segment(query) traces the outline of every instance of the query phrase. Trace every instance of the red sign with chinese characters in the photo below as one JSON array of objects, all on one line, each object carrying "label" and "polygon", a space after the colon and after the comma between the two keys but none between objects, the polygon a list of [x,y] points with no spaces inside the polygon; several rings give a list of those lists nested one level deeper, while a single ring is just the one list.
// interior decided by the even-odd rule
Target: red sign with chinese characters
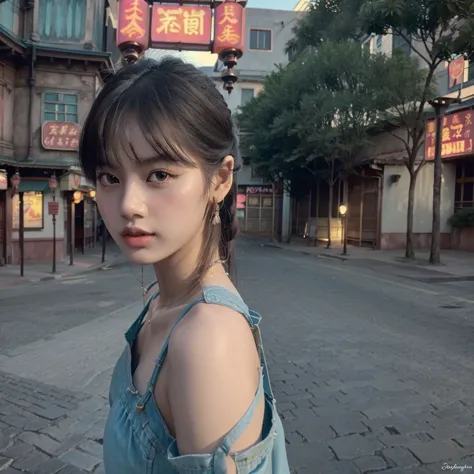
[{"label": "red sign with chinese characters", "polygon": [[78,149],[79,145],[80,125],[76,123],[49,121],[43,123],[42,130],[42,147],[49,150],[70,151],[75,151]]},{"label": "red sign with chinese characters", "polygon": [[212,18],[212,13],[211,8],[207,7],[182,6],[154,4],[152,10],[151,42],[153,47],[158,48],[170,49],[181,48],[189,50],[209,50],[209,46],[211,42]]},{"label": "red sign with chinese characters", "polygon": [[146,0],[120,0],[119,5],[119,9],[117,35],[117,45],[123,45],[129,43],[135,43],[140,45],[144,49],[148,48],[149,40],[149,17],[150,11],[149,6]]},{"label": "red sign with chinese characters", "polygon": [[218,54],[224,50],[233,49],[244,52],[244,42],[245,20],[244,7],[236,2],[227,1],[217,6],[215,10],[215,35],[214,39],[213,52]]},{"label": "red sign with chinese characters", "polygon": [[51,215],[57,216],[59,213],[59,203],[55,201],[48,203],[48,214]]},{"label": "red sign with chinese characters", "polygon": [[449,84],[449,88],[452,88],[458,85],[463,83],[465,66],[465,60],[462,56],[450,62],[448,68]]},{"label": "red sign with chinese characters", "polygon": [[[474,119],[474,115],[473,111],[469,109],[448,115],[443,119],[442,136],[442,150],[441,154],[442,158],[451,158],[466,155],[473,154],[473,148],[474,128],[473,123]],[[427,160],[433,160],[435,156],[436,121],[433,119],[428,121],[427,126],[425,142],[425,156]]]}]

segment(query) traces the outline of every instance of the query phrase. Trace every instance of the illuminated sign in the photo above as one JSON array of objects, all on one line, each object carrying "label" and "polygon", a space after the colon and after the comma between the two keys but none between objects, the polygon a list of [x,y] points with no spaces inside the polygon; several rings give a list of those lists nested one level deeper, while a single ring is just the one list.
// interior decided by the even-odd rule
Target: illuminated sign
[{"label": "illuminated sign", "polygon": [[212,10],[208,7],[180,6],[164,6],[160,4],[154,4],[152,10],[151,37],[152,46],[156,48],[177,49],[184,48],[188,50],[209,50],[209,46],[211,41],[212,25]]},{"label": "illuminated sign", "polygon": [[[473,148],[474,128],[473,124],[474,116],[472,110],[469,109],[448,115],[443,119],[442,134],[442,149],[441,154],[442,158],[451,158],[471,154],[473,153]],[[428,121],[427,126],[425,144],[425,156],[427,160],[433,160],[435,156],[436,126],[436,121],[433,119]]]},{"label": "illuminated sign", "polygon": [[123,45],[129,43],[135,43],[141,45],[145,50],[148,46],[149,38],[149,6],[146,0],[120,0],[119,5],[119,9],[117,35],[117,45]]},{"label": "illuminated sign", "polygon": [[217,6],[215,10],[215,31],[213,52],[218,54],[223,51],[229,49],[234,49],[243,51],[244,47],[244,28],[245,20],[244,7],[238,3],[230,2],[224,2]]}]

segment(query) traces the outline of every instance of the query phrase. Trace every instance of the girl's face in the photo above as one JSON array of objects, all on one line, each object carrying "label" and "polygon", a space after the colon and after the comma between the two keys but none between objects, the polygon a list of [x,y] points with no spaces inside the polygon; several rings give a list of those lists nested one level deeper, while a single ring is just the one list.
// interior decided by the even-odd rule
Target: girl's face
[{"label": "girl's face", "polygon": [[173,255],[179,250],[195,242],[200,246],[204,219],[209,200],[202,168],[173,163],[157,156],[137,126],[132,126],[129,133],[129,140],[138,160],[130,159],[125,150],[116,158],[117,166],[99,170],[97,176],[97,203],[101,214],[110,233],[121,249],[134,263],[143,265],[157,263]]}]

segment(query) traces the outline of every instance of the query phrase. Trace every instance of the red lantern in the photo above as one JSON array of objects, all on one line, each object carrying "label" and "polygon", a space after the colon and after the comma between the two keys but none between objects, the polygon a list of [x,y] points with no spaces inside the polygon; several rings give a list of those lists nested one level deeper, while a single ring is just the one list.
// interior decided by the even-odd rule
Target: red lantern
[{"label": "red lantern", "polygon": [[221,56],[228,51],[233,51],[237,53],[237,57],[241,57],[244,51],[245,31],[245,13],[244,6],[239,2],[227,0],[216,7],[215,12],[215,32],[213,48],[213,53],[217,53]]},{"label": "red lantern", "polygon": [[57,188],[57,179],[55,175],[56,174],[52,174],[48,182],[48,185],[51,192],[54,192]]},{"label": "red lantern", "polygon": [[117,45],[123,55],[126,62],[132,62],[149,47],[149,42],[150,7],[146,0],[120,0],[119,5],[117,37]]}]

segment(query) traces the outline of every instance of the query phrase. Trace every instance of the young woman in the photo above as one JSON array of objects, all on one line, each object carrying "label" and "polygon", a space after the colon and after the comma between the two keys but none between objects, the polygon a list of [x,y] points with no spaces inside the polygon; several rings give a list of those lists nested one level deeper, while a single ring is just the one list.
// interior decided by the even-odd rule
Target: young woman
[{"label": "young woman", "polygon": [[104,435],[104,463],[107,474],[225,474],[289,474],[284,434],[271,389],[258,326],[261,317],[245,305],[229,277],[232,259],[232,243],[236,233],[236,173],[240,166],[238,143],[228,107],[212,81],[194,67],[169,57],[159,62],[145,58],[123,69],[109,79],[93,105],[83,129],[80,150],[80,158],[85,175],[96,184],[98,205],[109,232],[134,264],[154,266],[159,290],[149,301],[126,335],[127,346],[116,366],[110,388],[110,411]]}]

